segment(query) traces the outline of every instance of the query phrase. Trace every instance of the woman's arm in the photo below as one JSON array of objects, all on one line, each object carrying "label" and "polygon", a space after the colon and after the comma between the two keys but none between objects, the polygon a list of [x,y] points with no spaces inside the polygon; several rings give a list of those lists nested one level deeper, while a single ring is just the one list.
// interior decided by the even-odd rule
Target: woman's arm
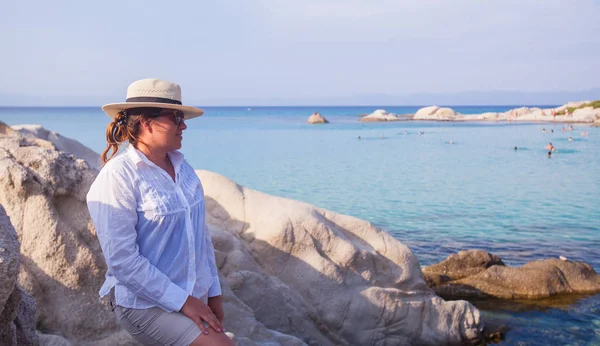
[{"label": "woman's arm", "polygon": [[224,317],[224,313],[222,303],[221,296],[216,296],[208,298],[208,305],[218,320],[222,323],[223,323]]}]

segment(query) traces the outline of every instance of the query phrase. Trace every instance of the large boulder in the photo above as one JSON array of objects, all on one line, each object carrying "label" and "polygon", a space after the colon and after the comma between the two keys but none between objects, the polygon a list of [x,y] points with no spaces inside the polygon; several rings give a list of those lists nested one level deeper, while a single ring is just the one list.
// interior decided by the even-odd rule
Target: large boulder
[{"label": "large boulder", "polygon": [[97,298],[97,292],[104,279],[106,267],[85,202],[85,196],[97,172],[83,160],[65,152],[56,150],[49,141],[31,136],[0,136],[0,199],[12,221],[21,243],[21,269],[19,281],[23,288],[34,297],[37,304],[37,326],[43,332],[57,333],[71,340],[77,341],[101,338],[119,329],[109,307]]},{"label": "large boulder", "polygon": [[596,293],[600,292],[600,277],[589,264],[561,259],[549,259],[530,262],[518,268],[505,266],[503,262],[496,256],[480,250],[461,251],[458,255],[452,255],[440,263],[424,268],[423,272],[428,283],[440,296],[450,299],[476,299],[492,297],[506,299],[539,299],[562,294],[575,294]]},{"label": "large boulder", "polygon": [[240,186],[220,175],[205,171],[197,171],[205,188],[208,221],[212,228],[223,230],[219,235],[212,234],[221,273],[236,295],[252,308],[258,319],[268,327],[300,337],[308,344],[362,345],[367,344],[426,344],[430,345],[470,343],[480,339],[482,324],[478,311],[466,301],[446,302],[434,294],[423,281],[418,260],[407,247],[387,233],[374,227],[368,222],[315,207],[305,203],[272,196]]},{"label": "large boulder", "polygon": [[32,297],[25,292],[18,286],[17,281],[19,270],[20,247],[15,229],[12,225],[9,218],[1,204],[0,205],[0,344],[8,346],[17,345],[38,345],[38,339],[35,330],[36,325],[35,318],[35,302]]},{"label": "large boulder", "polygon": [[[0,287],[0,314],[3,322],[13,322],[14,317],[8,321],[4,316],[7,312],[4,308],[16,286],[19,269],[19,260],[20,248],[16,233],[10,222],[9,218],[6,214],[4,208],[0,204],[0,281],[2,284]],[[5,323],[0,326],[0,334],[5,328],[9,328]]]},{"label": "large boulder", "polygon": [[471,250],[467,251],[462,251],[457,254],[453,254],[443,261],[423,268],[424,279],[430,287],[435,286],[439,286],[447,282],[457,280],[480,273],[493,265],[504,265],[501,259],[497,256],[482,250]]},{"label": "large boulder", "polygon": [[430,107],[425,107],[418,110],[414,115],[413,120],[430,120],[447,121],[456,120],[461,118],[458,113],[456,113],[453,109],[449,108],[441,108],[437,106],[428,106]]},{"label": "large boulder", "polygon": [[314,112],[309,118],[307,122],[310,124],[326,124],[330,122],[318,112]]}]

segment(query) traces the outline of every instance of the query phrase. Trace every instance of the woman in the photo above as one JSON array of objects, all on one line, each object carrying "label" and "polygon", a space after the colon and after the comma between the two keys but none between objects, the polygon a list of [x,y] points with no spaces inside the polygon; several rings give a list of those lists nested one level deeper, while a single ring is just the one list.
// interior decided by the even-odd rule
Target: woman
[{"label": "woman", "polygon": [[[101,108],[114,120],[107,126],[106,135],[108,146],[101,156],[105,164],[92,185],[87,196],[88,206],[108,268],[105,281],[100,291],[100,296],[114,295],[114,312],[121,325],[140,342],[145,345],[234,345],[224,332],[222,324],[224,316],[214,251],[205,221],[205,206],[202,186],[193,169],[178,150],[182,145],[182,133],[187,127],[184,121],[204,114],[201,109],[182,105],[180,85],[159,79],[145,79],[132,83],[128,88],[126,102],[106,105]],[[120,145],[128,141],[127,149],[119,153]]]}]

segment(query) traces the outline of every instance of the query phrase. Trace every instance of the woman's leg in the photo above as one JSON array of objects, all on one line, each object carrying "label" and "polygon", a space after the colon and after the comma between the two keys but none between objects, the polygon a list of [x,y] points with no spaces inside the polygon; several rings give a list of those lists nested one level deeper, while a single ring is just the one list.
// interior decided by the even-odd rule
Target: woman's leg
[{"label": "woman's leg", "polygon": [[217,332],[208,327],[209,335],[204,335],[198,326],[190,319],[178,312],[169,313],[157,307],[146,309],[134,309],[117,306],[115,312],[117,318],[121,324],[136,340],[144,345],[172,345],[176,346],[185,345],[212,345],[233,346],[234,344],[226,334]]},{"label": "woman's leg", "polygon": [[231,339],[224,333],[219,333],[209,328],[209,335],[202,334],[196,338],[190,346],[233,346],[235,345]]}]

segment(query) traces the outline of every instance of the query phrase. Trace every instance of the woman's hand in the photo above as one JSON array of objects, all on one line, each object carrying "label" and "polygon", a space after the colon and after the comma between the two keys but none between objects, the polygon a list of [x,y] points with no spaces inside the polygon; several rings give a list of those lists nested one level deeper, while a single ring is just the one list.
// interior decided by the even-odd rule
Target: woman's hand
[{"label": "woman's hand", "polygon": [[221,298],[221,296],[216,296],[214,297],[209,297],[208,300],[208,305],[217,318],[221,323],[222,325],[224,318],[224,313]]},{"label": "woman's hand", "polygon": [[203,321],[205,322],[217,332],[222,332],[222,324],[220,320],[215,315],[209,306],[205,304],[200,300],[189,295],[186,301],[180,311],[186,316],[191,319],[197,324],[204,334],[208,334],[208,328],[205,327]]}]

